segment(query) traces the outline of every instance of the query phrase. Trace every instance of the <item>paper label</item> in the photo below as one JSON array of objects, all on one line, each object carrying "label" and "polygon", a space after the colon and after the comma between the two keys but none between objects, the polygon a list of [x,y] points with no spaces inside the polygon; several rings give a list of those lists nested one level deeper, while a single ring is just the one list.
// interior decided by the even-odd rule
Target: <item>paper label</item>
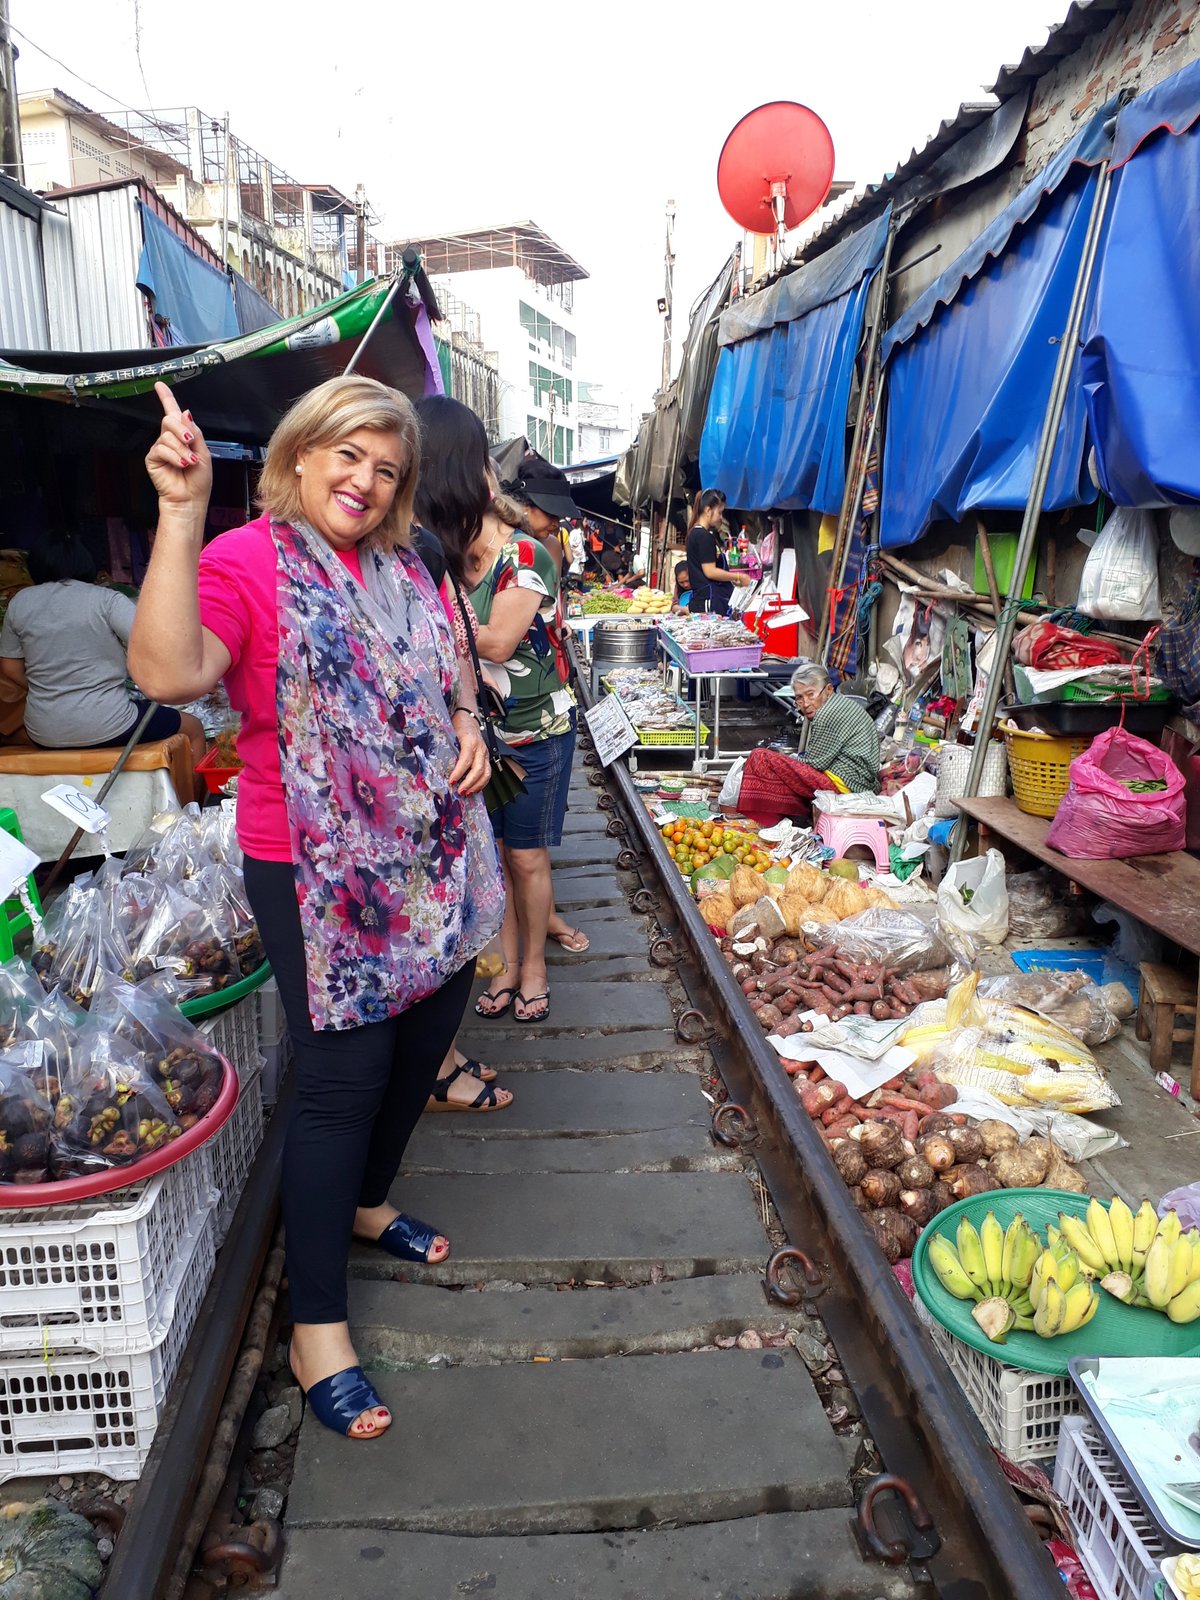
[{"label": "paper label", "polygon": [[638,742],[638,736],[616,695],[608,694],[584,715],[602,766],[606,767]]},{"label": "paper label", "polygon": [[341,336],[335,320],[328,315],[312,325],[289,336],[286,341],[287,348],[292,351],[312,349],[337,343]]},{"label": "paper label", "polygon": [[22,842],[0,829],[0,900],[7,900],[24,886],[25,881],[38,865],[38,856]]},{"label": "paper label", "polygon": [[42,794],[41,799],[65,817],[68,822],[90,834],[99,834],[112,823],[110,814],[77,788],[67,784],[60,784]]}]

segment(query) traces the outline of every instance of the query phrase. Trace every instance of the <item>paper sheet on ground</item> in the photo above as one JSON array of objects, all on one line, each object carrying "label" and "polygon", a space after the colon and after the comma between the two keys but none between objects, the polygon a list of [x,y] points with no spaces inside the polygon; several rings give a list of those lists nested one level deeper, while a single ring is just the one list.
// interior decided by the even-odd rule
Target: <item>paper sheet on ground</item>
[{"label": "paper sheet on ground", "polygon": [[[915,1052],[899,1046],[885,1047],[883,1054],[874,1059],[815,1042],[835,1030],[836,1025],[825,1024],[822,1033],[804,1033],[783,1037],[771,1034],[768,1041],[784,1060],[816,1062],[828,1076],[844,1086],[853,1098],[862,1098],[907,1069],[916,1058]],[[824,1024],[824,1020],[813,1013],[805,1013],[806,1018]]]},{"label": "paper sheet on ground", "polygon": [[1200,1544],[1200,1513],[1172,1497],[1165,1487],[1168,1482],[1200,1480],[1200,1452],[1190,1441],[1200,1427],[1200,1359],[1192,1358],[1101,1359],[1095,1373],[1081,1373],[1079,1381],[1090,1391],[1133,1466],[1157,1502],[1162,1518],[1186,1540]]}]

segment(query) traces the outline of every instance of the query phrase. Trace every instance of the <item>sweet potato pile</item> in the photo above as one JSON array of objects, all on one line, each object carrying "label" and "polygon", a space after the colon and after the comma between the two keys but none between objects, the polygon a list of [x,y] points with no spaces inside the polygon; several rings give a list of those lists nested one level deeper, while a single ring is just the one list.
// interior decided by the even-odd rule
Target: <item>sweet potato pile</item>
[{"label": "sweet potato pile", "polygon": [[942,996],[947,988],[929,974],[903,976],[881,963],[855,963],[829,947],[805,953],[791,940],[778,940],[768,953],[761,950],[747,960],[730,956],[733,973],[764,1031],[784,1038],[809,1029],[796,1013],[816,1011],[836,1022],[853,1013],[881,1020],[904,1019],[921,1001]]}]

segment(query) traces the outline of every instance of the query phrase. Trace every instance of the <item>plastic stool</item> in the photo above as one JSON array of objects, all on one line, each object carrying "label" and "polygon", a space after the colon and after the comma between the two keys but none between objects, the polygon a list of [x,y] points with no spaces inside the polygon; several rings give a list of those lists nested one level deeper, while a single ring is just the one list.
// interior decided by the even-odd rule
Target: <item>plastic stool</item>
[{"label": "plastic stool", "polygon": [[[14,936],[31,927],[31,921],[20,899],[14,896],[6,902],[0,915],[0,961],[10,960],[14,953]],[[23,843],[23,836],[17,813],[12,808],[0,808],[0,828]],[[32,904],[40,916],[43,909],[34,879],[31,874],[27,880],[27,890]]]},{"label": "plastic stool", "polygon": [[889,847],[886,823],[883,818],[834,814],[821,811],[817,815],[815,830],[819,838],[833,849],[835,859],[841,859],[851,845],[863,845],[872,852],[879,871],[888,871],[890,864]]}]

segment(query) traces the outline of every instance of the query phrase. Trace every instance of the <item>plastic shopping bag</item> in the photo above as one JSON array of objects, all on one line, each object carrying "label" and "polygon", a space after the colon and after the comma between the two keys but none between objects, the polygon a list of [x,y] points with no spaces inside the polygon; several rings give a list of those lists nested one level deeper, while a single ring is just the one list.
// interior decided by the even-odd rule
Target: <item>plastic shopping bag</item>
[{"label": "plastic shopping bag", "polygon": [[984,856],[955,863],[946,873],[938,889],[937,904],[938,920],[942,928],[963,934],[975,941],[998,944],[1008,935],[1009,905],[1005,876],[1004,858],[999,850],[990,848]]},{"label": "plastic shopping bag", "polygon": [[1163,750],[1117,727],[1100,734],[1088,749],[1070,763],[1070,786],[1047,833],[1046,844],[1068,856],[1083,859],[1108,859],[1183,851],[1186,843],[1186,802],[1184,777]]},{"label": "plastic shopping bag", "polygon": [[1157,621],[1161,615],[1158,575],[1158,541],[1152,516],[1148,512],[1120,507],[1114,511],[1093,543],[1081,575],[1076,609],[1083,615],[1098,619],[1120,621]]}]

